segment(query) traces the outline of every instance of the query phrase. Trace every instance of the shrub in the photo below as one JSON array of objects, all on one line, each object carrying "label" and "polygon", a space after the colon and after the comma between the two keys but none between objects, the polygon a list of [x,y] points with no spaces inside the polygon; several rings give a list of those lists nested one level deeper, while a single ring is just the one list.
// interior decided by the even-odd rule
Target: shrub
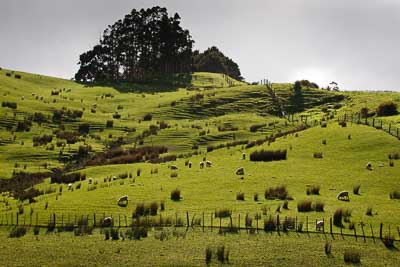
[{"label": "shrub", "polygon": [[372,208],[370,207],[368,207],[366,213],[366,215],[371,216],[372,216]]},{"label": "shrub", "polygon": [[259,195],[260,194],[256,193],[254,195],[254,201],[258,201],[259,199]]},{"label": "shrub", "polygon": [[106,123],[106,128],[113,128],[113,125],[114,121],[112,120],[107,120]]},{"label": "shrub", "polygon": [[397,104],[392,101],[386,101],[384,102],[383,102],[377,107],[376,112],[377,116],[389,116],[396,115],[398,114],[397,109]]},{"label": "shrub", "polygon": [[269,219],[265,219],[264,222],[264,231],[268,232],[275,231],[277,227],[277,223],[270,215]]},{"label": "shrub", "polygon": [[282,160],[286,160],[287,158],[287,151],[286,149],[282,150],[265,150],[263,149],[259,151],[255,151],[250,154],[250,160],[253,161],[269,161]]},{"label": "shrub", "polygon": [[26,232],[26,227],[21,226],[17,226],[13,228],[12,229],[9,234],[9,237],[12,238],[17,238],[21,237],[25,235],[27,231]]},{"label": "shrub", "polygon": [[344,219],[346,221],[350,218],[351,214],[351,212],[349,210],[341,208],[337,208],[335,212],[333,218],[333,222],[335,226],[339,227],[343,227],[342,219]]},{"label": "shrub", "polygon": [[153,116],[151,113],[148,113],[144,115],[143,120],[144,121],[151,121]]},{"label": "shrub", "polygon": [[117,112],[115,112],[112,117],[115,119],[120,119],[121,118],[121,114],[120,114]]},{"label": "shrub", "polygon": [[323,153],[321,152],[314,152],[313,155],[314,158],[323,158]]},{"label": "shrub", "polygon": [[175,201],[179,201],[181,198],[181,193],[180,189],[174,189],[171,193],[171,200]]},{"label": "shrub", "polygon": [[362,185],[358,184],[354,186],[353,187],[353,192],[355,195],[359,195],[360,186]]},{"label": "shrub", "polygon": [[283,204],[283,209],[286,209],[287,211],[288,207],[288,202],[286,199]]},{"label": "shrub", "polygon": [[282,186],[272,187],[271,187],[265,190],[265,199],[279,199],[283,200],[287,199],[291,199],[291,197],[289,195],[285,185],[280,185]]},{"label": "shrub", "polygon": [[236,194],[236,200],[244,201],[245,199],[245,194],[242,192],[240,192]]},{"label": "shrub", "polygon": [[212,255],[212,251],[210,247],[209,246],[206,248],[205,255],[205,260],[207,265],[209,265],[211,263]]},{"label": "shrub", "polygon": [[319,212],[323,212],[324,210],[324,206],[325,204],[321,201],[317,201],[315,204],[315,208],[314,206],[315,211]]},{"label": "shrub", "polygon": [[33,230],[33,232],[35,236],[38,235],[39,235],[40,229],[40,227],[36,226],[35,226]]},{"label": "shrub", "polygon": [[130,240],[139,240],[142,238],[146,238],[148,235],[148,228],[144,226],[136,225],[134,225],[124,233]]},{"label": "shrub", "polygon": [[393,191],[391,192],[390,193],[390,199],[400,199],[400,191]]},{"label": "shrub", "polygon": [[344,261],[347,263],[359,264],[360,262],[361,257],[360,252],[355,250],[356,249],[346,249],[344,253]]},{"label": "shrub", "polygon": [[165,203],[166,202],[162,201],[160,203],[160,210],[163,211],[165,210]]},{"label": "shrub", "polygon": [[229,262],[229,250],[227,250],[225,249],[225,245],[221,245],[217,247],[217,253],[216,251],[218,261],[222,263],[227,262]]},{"label": "shrub", "polygon": [[331,254],[331,247],[332,247],[330,242],[326,241],[325,246],[325,254],[328,256],[332,255]]},{"label": "shrub", "polygon": [[110,230],[108,229],[106,229],[104,230],[105,240],[109,240],[110,238]]},{"label": "shrub", "polygon": [[369,111],[368,107],[364,107],[360,109],[360,114],[362,118],[367,118],[368,116]]},{"label": "shrub", "polygon": [[18,121],[17,124],[16,129],[15,131],[17,132],[30,131],[30,129],[32,126],[32,122],[29,120],[25,120],[23,121]]},{"label": "shrub", "polygon": [[382,240],[382,241],[387,248],[394,248],[394,244],[395,238],[394,236],[387,234],[389,235],[385,235],[383,239]]},{"label": "shrub", "polygon": [[21,75],[17,74],[16,74],[13,76],[17,79],[21,79],[23,77]]},{"label": "shrub", "polygon": [[309,194],[315,195],[319,195],[320,187],[319,185],[311,185],[312,186],[308,186],[306,189],[306,190],[307,195],[311,195]]},{"label": "shrub", "polygon": [[306,199],[304,200],[303,200],[297,203],[297,208],[299,212],[305,212],[312,211],[312,201],[310,199]]},{"label": "shrub", "polygon": [[178,172],[174,171],[172,171],[170,175],[171,178],[175,178],[178,177]]},{"label": "shrub", "polygon": [[215,217],[218,218],[225,218],[230,217],[232,213],[231,210],[230,210],[226,208],[221,208],[223,209],[219,209],[215,211]]}]

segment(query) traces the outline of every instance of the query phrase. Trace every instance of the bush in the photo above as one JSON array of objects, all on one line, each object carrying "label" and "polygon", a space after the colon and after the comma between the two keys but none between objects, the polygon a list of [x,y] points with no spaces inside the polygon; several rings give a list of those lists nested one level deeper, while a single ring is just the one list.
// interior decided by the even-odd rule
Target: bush
[{"label": "bush", "polygon": [[390,193],[390,199],[400,199],[400,191],[393,191],[391,192]]},{"label": "bush", "polygon": [[353,187],[353,192],[355,195],[359,195],[360,186],[362,185],[358,184]]},{"label": "bush", "polygon": [[144,121],[151,121],[153,116],[151,113],[148,113],[144,115],[143,120]]},{"label": "bush", "polygon": [[230,217],[232,213],[231,210],[230,210],[226,208],[221,208],[223,209],[219,209],[215,211],[215,217],[218,218],[225,218]]},{"label": "bush", "polygon": [[263,149],[259,151],[255,151],[250,154],[250,160],[253,161],[269,161],[286,160],[287,158],[287,151],[286,149],[282,150],[265,150]]},{"label": "bush", "polygon": [[241,192],[240,192],[236,194],[236,200],[244,201],[245,199],[245,194]]},{"label": "bush", "polygon": [[17,74],[16,74],[13,76],[17,79],[21,79],[23,77],[21,75]]},{"label": "bush", "polygon": [[171,178],[175,178],[178,177],[178,172],[174,171],[172,171],[170,175]]},{"label": "bush", "polygon": [[311,195],[309,194],[315,195],[319,195],[320,187],[319,185],[311,185],[312,186],[308,186],[306,189],[306,190],[307,195]]},{"label": "bush", "polygon": [[322,142],[323,145],[326,145],[327,143],[326,139],[323,139]]},{"label": "bush", "polygon": [[207,265],[209,265],[211,263],[212,255],[212,251],[210,247],[209,246],[206,248],[205,255],[205,260]]},{"label": "bush", "polygon": [[323,153],[321,152],[314,152],[313,155],[314,158],[323,158]]},{"label": "bush", "polygon": [[256,193],[254,195],[254,201],[258,201],[259,199],[259,195],[260,194]]},{"label": "bush", "polygon": [[349,210],[341,208],[337,208],[335,212],[333,218],[333,222],[335,226],[339,227],[343,227],[342,219],[346,220],[344,221],[348,220],[351,215],[351,212]]},{"label": "bush", "polygon": [[285,185],[280,185],[282,186],[272,187],[271,187],[265,190],[265,199],[280,199],[282,200],[291,199],[291,197],[289,195]]},{"label": "bush", "polygon": [[17,226],[15,227],[10,231],[9,236],[11,238],[18,238],[24,236],[26,233],[27,232],[26,227],[21,226]]},{"label": "bush", "polygon": [[377,107],[376,112],[377,116],[388,116],[397,115],[398,113],[397,108],[397,104],[392,101],[386,101],[384,102],[383,102]]},{"label": "bush", "polygon": [[389,235],[385,235],[383,239],[382,240],[382,241],[387,248],[394,248],[394,244],[395,238],[394,236],[387,234]]},{"label": "bush", "polygon": [[7,107],[13,109],[17,109],[17,103],[13,102],[3,101],[2,103],[2,107]]},{"label": "bush", "polygon": [[355,250],[356,249],[346,249],[344,253],[344,261],[347,263],[359,264],[360,262],[361,257],[360,252]]},{"label": "bush", "polygon": [[325,204],[321,201],[317,201],[315,204],[315,208],[314,206],[315,211],[319,212],[323,212],[324,210],[324,206]]},{"label": "bush", "polygon": [[312,211],[312,200],[308,199],[304,199],[306,200],[303,200],[297,203],[297,208],[299,212],[305,212]]},{"label": "bush", "polygon": [[181,193],[180,189],[174,189],[171,193],[171,200],[175,201],[179,201],[181,198]]},{"label": "bush", "polygon": [[107,120],[106,123],[106,128],[113,128],[113,125],[114,121],[112,120]]},{"label": "bush", "polygon": [[134,225],[124,233],[126,235],[128,239],[133,240],[139,240],[142,238],[146,238],[148,235],[148,228],[144,226]]},{"label": "bush", "polygon": [[121,114],[120,114],[117,112],[116,111],[113,115],[113,118],[116,119],[120,119],[121,118]]},{"label": "bush", "polygon": [[264,222],[264,231],[268,232],[275,231],[277,227],[277,223],[270,215],[269,219],[265,219]]}]

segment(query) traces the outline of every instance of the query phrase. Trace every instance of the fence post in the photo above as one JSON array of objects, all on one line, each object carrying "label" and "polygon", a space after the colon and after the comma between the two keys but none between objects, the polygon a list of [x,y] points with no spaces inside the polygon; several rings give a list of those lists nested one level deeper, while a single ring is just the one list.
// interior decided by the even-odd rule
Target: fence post
[{"label": "fence post", "polygon": [[325,222],[324,218],[322,219],[323,223],[323,232],[325,235]]},{"label": "fence post", "polygon": [[38,213],[36,213],[36,226],[38,226]]},{"label": "fence post", "polygon": [[24,214],[24,227],[26,223],[26,214]]},{"label": "fence post", "polygon": [[187,228],[188,228],[190,223],[189,222],[189,214],[187,210],[186,214],[187,222]]},{"label": "fence post", "polygon": [[62,212],[61,221],[61,227],[63,227],[63,214]]},{"label": "fence post", "polygon": [[19,223],[19,214],[17,211],[16,216],[16,225],[20,224]]},{"label": "fence post", "polygon": [[375,244],[375,241],[373,229],[372,224],[370,224],[370,226],[372,237]]},{"label": "fence post", "polygon": [[259,220],[258,216],[259,217],[257,213],[256,220],[256,224],[257,232],[258,234],[258,227],[259,229],[258,224],[258,218]]},{"label": "fence post", "polygon": [[381,223],[380,226],[380,235],[379,236],[381,240],[382,238],[382,233],[383,227],[383,223]]},{"label": "fence post", "polygon": [[277,231],[279,236],[280,232],[280,228],[279,230],[280,226],[279,214],[277,214]]},{"label": "fence post", "polygon": [[213,230],[213,214],[212,211],[210,216],[211,218],[211,233]]},{"label": "fence post", "polygon": [[333,235],[332,222],[332,216],[330,219],[330,234]]},{"label": "fence post", "polygon": [[375,127],[375,118],[373,118],[372,125],[372,127]]},{"label": "fence post", "polygon": [[56,227],[56,217],[55,213],[53,213],[53,217],[54,227]]},{"label": "fence post", "polygon": [[240,212],[238,215],[238,228],[240,232]]},{"label": "fence post", "polygon": [[364,240],[365,243],[366,241],[366,239],[364,230],[363,226],[364,227],[363,223],[362,222],[361,227]]},{"label": "fence post", "polygon": [[306,228],[307,234],[309,232],[308,229],[308,216],[306,216]]},{"label": "fence post", "polygon": [[[124,215],[125,217],[125,226],[127,227],[128,226],[127,223],[127,219],[126,215]],[[161,215],[161,214],[160,213],[160,215]],[[161,221],[160,220],[160,222],[161,222]]]},{"label": "fence post", "polygon": [[381,128],[383,131],[383,123],[381,119]]},{"label": "fence post", "polygon": [[354,235],[357,242],[357,235],[356,231],[356,227],[354,224],[354,230],[353,228],[354,231]]},{"label": "fence post", "polygon": [[389,123],[389,128],[388,131],[390,135],[391,133],[391,123]]},{"label": "fence post", "polygon": [[219,228],[221,232],[222,223],[222,219],[223,218],[219,217],[220,221],[220,225]]},{"label": "fence post", "polygon": [[202,215],[203,223],[203,227],[202,228],[204,233],[205,222],[204,211],[203,211]]}]

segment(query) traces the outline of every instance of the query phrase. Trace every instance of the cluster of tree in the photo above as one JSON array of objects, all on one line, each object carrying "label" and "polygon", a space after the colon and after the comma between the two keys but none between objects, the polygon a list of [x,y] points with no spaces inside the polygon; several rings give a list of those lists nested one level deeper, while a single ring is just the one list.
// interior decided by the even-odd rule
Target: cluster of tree
[{"label": "cluster of tree", "polygon": [[190,72],[192,55],[192,46],[194,42],[191,38],[188,30],[183,29],[180,25],[180,17],[177,13],[172,17],[168,16],[167,9],[158,6],[148,9],[142,9],[138,11],[134,9],[122,19],[107,27],[102,36],[99,43],[90,50],[80,55],[79,69],[75,76],[76,80],[81,82],[140,81],[158,78],[175,73]]},{"label": "cluster of tree", "polygon": [[222,73],[228,75],[237,80],[242,81],[243,79],[238,65],[231,59],[223,54],[217,47],[213,46],[213,47],[209,48],[202,53],[197,50],[193,51],[193,60],[192,71],[205,72]]}]

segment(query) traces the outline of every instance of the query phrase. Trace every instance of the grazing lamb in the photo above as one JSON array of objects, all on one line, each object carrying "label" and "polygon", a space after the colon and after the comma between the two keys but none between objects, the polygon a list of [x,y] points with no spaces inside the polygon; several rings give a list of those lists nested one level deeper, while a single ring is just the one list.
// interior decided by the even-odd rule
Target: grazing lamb
[{"label": "grazing lamb", "polygon": [[90,177],[89,179],[88,177],[88,184],[92,184],[93,180],[94,179]]},{"label": "grazing lamb", "polygon": [[68,186],[68,190],[71,190],[72,188],[72,183],[69,183]]},{"label": "grazing lamb", "polygon": [[113,180],[117,180],[117,176],[113,176],[112,178]]},{"label": "grazing lamb", "polygon": [[212,162],[208,160],[206,162],[206,167],[212,167]]},{"label": "grazing lamb", "polygon": [[111,217],[107,217],[103,219],[102,223],[102,227],[111,227],[113,224],[113,218]]},{"label": "grazing lamb", "polygon": [[244,153],[242,153],[242,159],[245,160],[246,158],[246,154]]},{"label": "grazing lamb", "polygon": [[316,225],[316,229],[317,231],[321,231],[321,229],[324,229],[324,221],[317,221]]},{"label": "grazing lamb", "polygon": [[337,199],[341,200],[339,199],[345,200],[349,200],[349,192],[347,191],[342,191],[337,195]]},{"label": "grazing lamb", "polygon": [[192,162],[189,162],[188,165],[189,168],[193,167],[192,166]]},{"label": "grazing lamb", "polygon": [[200,163],[200,169],[203,169],[204,167],[204,162],[202,160]]},{"label": "grazing lamb", "polygon": [[367,171],[368,170],[372,170],[372,166],[371,162],[368,162],[366,166]]},{"label": "grazing lamb", "polygon": [[236,171],[236,175],[244,175],[244,168],[242,167],[238,168]]},{"label": "grazing lamb", "polygon": [[171,170],[178,170],[178,167],[176,165],[172,165],[170,166]]}]

